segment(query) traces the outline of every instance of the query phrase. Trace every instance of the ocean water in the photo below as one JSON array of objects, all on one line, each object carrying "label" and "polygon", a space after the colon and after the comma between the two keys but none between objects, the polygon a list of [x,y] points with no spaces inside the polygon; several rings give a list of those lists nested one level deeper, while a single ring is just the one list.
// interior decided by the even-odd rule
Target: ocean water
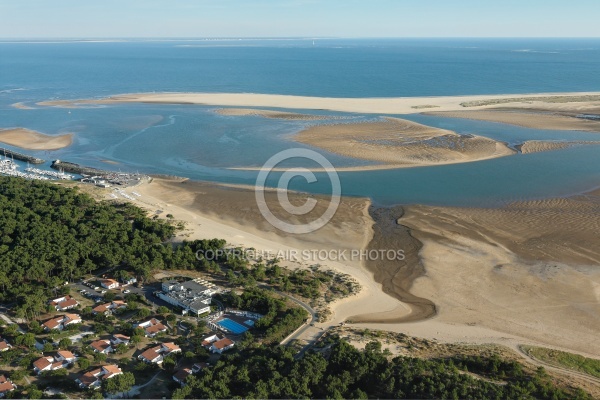
[{"label": "ocean water", "polygon": [[[0,127],[20,126],[51,134],[76,132],[74,145],[54,152],[38,151],[31,154],[50,160],[57,158],[97,167],[178,175],[197,179],[233,183],[254,184],[256,172],[229,169],[233,167],[258,167],[276,152],[293,147],[308,147],[290,141],[290,136],[312,124],[334,121],[283,121],[254,117],[228,117],[215,114],[215,107],[187,105],[161,105],[137,104],[68,109],[35,107],[36,102],[51,99],[96,98],[120,93],[161,91],[242,92],[345,97],[385,97],[581,91],[600,91],[600,39],[493,40],[489,39],[351,40],[327,39],[257,40],[181,40],[173,41],[69,42],[0,42]],[[570,194],[600,185],[600,146],[510,157],[458,165],[380,171],[340,172],[343,194],[370,197],[379,204],[413,203],[468,205],[500,204],[507,201]],[[600,134],[527,129],[499,124],[410,114],[407,119],[464,133],[480,134],[513,144],[530,139],[571,140],[600,140]],[[316,183],[309,185],[293,179],[292,188],[318,193],[330,191],[327,178]],[[311,112],[346,118],[340,122],[371,120],[379,116],[313,111]],[[352,166],[369,164],[320,151],[335,165]],[[32,106],[33,110],[16,109],[10,105],[17,102]],[[275,184],[280,175],[274,172],[267,183]]]}]

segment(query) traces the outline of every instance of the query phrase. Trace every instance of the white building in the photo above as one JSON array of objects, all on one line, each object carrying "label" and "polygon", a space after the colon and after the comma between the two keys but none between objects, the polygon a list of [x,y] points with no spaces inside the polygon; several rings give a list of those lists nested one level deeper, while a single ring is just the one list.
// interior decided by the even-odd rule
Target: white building
[{"label": "white building", "polygon": [[157,296],[168,303],[181,308],[198,316],[206,313],[210,313],[211,296],[215,293],[215,290],[206,286],[202,285],[195,280],[183,282],[170,281],[162,283],[162,292],[157,293]]}]

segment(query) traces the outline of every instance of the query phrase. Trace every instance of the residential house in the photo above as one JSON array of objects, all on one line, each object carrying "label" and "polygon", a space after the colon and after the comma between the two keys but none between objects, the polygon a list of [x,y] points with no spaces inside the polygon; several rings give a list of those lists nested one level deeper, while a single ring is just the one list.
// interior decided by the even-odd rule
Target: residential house
[{"label": "residential house", "polygon": [[102,279],[100,282],[101,286],[107,289],[115,289],[119,287],[119,282],[115,280],[111,279]]},{"label": "residential house", "polygon": [[64,361],[55,359],[55,357],[49,356],[40,358],[33,362],[34,372],[39,375],[43,372],[48,371],[58,370],[59,369],[64,368],[71,363]]},{"label": "residential house", "polygon": [[68,325],[81,323],[82,321],[81,317],[77,314],[66,314],[59,317],[54,318],[43,323],[42,325],[46,331],[54,330],[54,329],[58,330],[62,330]]},{"label": "residential house", "polygon": [[210,336],[205,338],[202,342],[202,346],[207,347],[205,348],[210,348],[211,344],[221,339],[224,338],[216,334]]},{"label": "residential house", "polygon": [[98,340],[91,343],[90,344],[94,352],[105,354],[108,354],[114,351],[109,340]]},{"label": "residential house", "polygon": [[213,353],[217,353],[221,354],[221,353],[234,347],[235,343],[231,340],[230,339],[225,337],[223,339],[213,342],[210,348],[208,349]]},{"label": "residential house", "polygon": [[149,337],[153,337],[162,332],[167,332],[168,328],[156,319],[154,318],[149,320],[138,324],[135,326],[144,329],[145,333],[145,336]]},{"label": "residential house", "polygon": [[205,362],[198,362],[200,363],[195,363],[192,368],[192,373],[196,374],[202,370],[209,367],[211,365]]},{"label": "residential house", "polygon": [[13,384],[11,380],[7,378],[3,375],[0,375],[0,398],[4,398],[7,393],[16,389],[16,385]]},{"label": "residential house", "polygon": [[115,346],[122,343],[126,345],[128,345],[130,341],[130,337],[122,334],[115,334],[111,336],[110,340],[112,345]]},{"label": "residential house", "polygon": [[185,386],[185,381],[188,376],[192,374],[192,370],[188,368],[184,368],[176,372],[172,377],[174,381],[178,383],[182,386]]},{"label": "residential house", "polygon": [[116,365],[112,364],[110,365],[106,365],[83,374],[78,378],[75,381],[81,388],[86,389],[97,389],[101,387],[102,380],[106,380],[118,375],[122,374],[122,370]]},{"label": "residential house", "polygon": [[92,309],[93,313],[96,314],[104,314],[108,315],[109,314],[114,310],[127,307],[127,303],[123,301],[119,300],[116,300],[109,303],[107,303],[99,305]]},{"label": "residential house", "polygon": [[8,343],[9,342],[5,339],[0,339],[0,352],[3,352],[8,350],[13,347]]},{"label": "residential house", "polygon": [[157,346],[153,348],[151,348],[146,350],[138,356],[138,359],[143,361],[147,363],[160,364],[163,362],[163,357],[161,353],[160,354],[161,346]]},{"label": "residential house", "polygon": [[148,363],[161,364],[163,361],[164,357],[170,354],[182,352],[181,351],[180,347],[171,342],[167,343],[164,343],[158,346],[148,349],[138,356],[138,359]]},{"label": "residential house", "polygon": [[76,361],[77,358],[72,352],[64,350],[60,350],[55,357],[56,362],[57,361],[62,361],[67,363],[72,364]]},{"label": "residential house", "polygon": [[73,308],[78,306],[79,304],[75,299],[68,295],[63,297],[61,297],[53,300],[49,303],[58,311],[65,311]]}]

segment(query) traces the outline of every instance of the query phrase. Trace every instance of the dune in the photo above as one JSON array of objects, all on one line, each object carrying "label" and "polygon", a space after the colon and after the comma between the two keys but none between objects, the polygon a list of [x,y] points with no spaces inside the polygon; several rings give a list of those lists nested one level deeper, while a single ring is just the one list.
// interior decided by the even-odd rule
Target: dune
[{"label": "dune", "polygon": [[47,135],[33,130],[22,128],[11,128],[9,129],[0,129],[0,142],[25,149],[32,150],[55,150],[71,146],[73,133],[69,133],[55,136],[51,135]]},{"label": "dune", "polygon": [[475,161],[511,155],[516,152],[503,143],[482,136],[466,135],[460,135],[451,131],[430,127],[406,120],[395,118],[386,118],[380,121],[348,124],[320,125],[311,127],[301,132],[294,137],[296,141],[318,147],[325,150],[345,156],[364,160],[375,161],[398,167],[409,167],[458,163]]}]

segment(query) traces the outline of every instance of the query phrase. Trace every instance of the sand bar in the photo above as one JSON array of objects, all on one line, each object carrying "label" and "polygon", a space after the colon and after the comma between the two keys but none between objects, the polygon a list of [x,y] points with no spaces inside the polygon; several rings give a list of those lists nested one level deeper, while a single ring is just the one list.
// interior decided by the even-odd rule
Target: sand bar
[{"label": "sand bar", "polygon": [[301,114],[299,113],[278,111],[246,108],[223,108],[215,110],[216,114],[227,116],[258,116],[271,119],[294,120],[304,120],[308,121],[315,120],[326,120],[339,119],[344,117],[340,117],[321,115]]},{"label": "sand bar", "polygon": [[8,129],[0,129],[0,142],[25,149],[32,150],[55,150],[71,146],[73,133],[62,134],[54,136],[52,135],[47,135],[33,130],[22,128],[10,128]]},{"label": "sand bar", "polygon": [[423,104],[438,111],[455,111],[464,109],[463,103],[486,102],[485,105],[468,107],[470,110],[497,107],[495,100],[512,99],[519,103],[528,103],[528,99],[543,98],[549,101],[558,98],[567,98],[574,103],[586,103],[595,98],[590,96],[600,96],[600,92],[553,93],[518,95],[511,94],[499,95],[451,96],[429,97],[366,98],[337,98],[263,94],[209,93],[145,93],[117,95],[102,99],[72,100],[57,100],[41,102],[37,105],[60,107],[72,107],[77,105],[94,104],[143,103],[178,104],[190,104],[237,107],[268,107],[272,108],[324,110],[358,113],[393,114],[409,114],[421,112]]},{"label": "sand bar", "polygon": [[[586,131],[593,132],[600,132],[600,119],[594,120],[577,117],[578,115],[587,111],[571,108],[569,112],[565,109],[560,111],[549,108],[539,108],[536,110],[527,108],[519,109],[515,108],[510,110],[491,110],[469,111],[437,112],[428,112],[423,114],[437,116],[495,122],[519,126],[536,129]],[[600,112],[600,107],[596,108],[586,108],[588,112]]]},{"label": "sand bar", "polygon": [[408,167],[449,164],[469,162],[511,155],[516,153],[505,144],[485,137],[472,135],[459,135],[451,131],[430,127],[410,121],[396,118],[385,118],[380,121],[348,124],[322,125],[311,127],[301,132],[294,137],[296,141],[318,147],[328,151],[348,157],[379,162],[398,167]]}]

